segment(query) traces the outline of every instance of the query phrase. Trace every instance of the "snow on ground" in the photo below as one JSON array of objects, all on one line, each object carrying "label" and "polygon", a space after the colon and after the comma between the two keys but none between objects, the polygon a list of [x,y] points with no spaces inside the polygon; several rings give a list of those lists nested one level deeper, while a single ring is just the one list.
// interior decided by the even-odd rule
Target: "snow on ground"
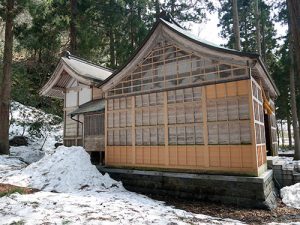
[{"label": "snow on ground", "polygon": [[26,167],[26,164],[18,159],[13,157],[10,157],[6,155],[0,155],[0,179],[3,178],[3,177],[13,173],[16,171],[18,171],[23,168]]},{"label": "snow on ground", "polygon": [[91,165],[89,154],[81,147],[69,147],[60,146],[52,155],[48,155],[44,157],[39,161],[31,164],[24,169],[12,175],[0,179],[0,182],[4,183],[8,183],[20,186],[35,188],[41,190],[59,192],[76,192],[82,190],[103,191],[103,189],[116,188],[122,188],[121,183],[116,182],[107,175],[103,176],[92,163]]},{"label": "snow on ground", "polygon": [[[19,158],[26,163],[30,164],[39,160],[45,155],[45,152],[35,148],[29,145],[30,146],[25,146],[11,147],[10,150],[10,155],[15,157]],[[54,150],[54,147],[53,148]]]},{"label": "snow on ground", "polygon": [[54,143],[62,141],[62,137],[63,125],[60,117],[46,113],[33,107],[29,107],[17,102],[13,101],[11,104],[11,116],[10,114],[11,123],[9,133],[11,138],[15,136],[23,136],[28,137],[29,146],[11,147],[10,151],[12,156],[18,157],[22,159],[25,163],[31,163],[37,161],[42,158],[46,154],[54,152]]},{"label": "snow on ground", "polygon": [[269,225],[300,225],[300,222],[296,222],[282,223],[273,222],[268,224]]},{"label": "snow on ground", "polygon": [[199,214],[195,214],[180,210],[167,206],[162,202],[152,200],[147,197],[126,191],[107,191],[109,192],[96,193],[87,195],[83,193],[61,193],[39,192],[34,194],[26,195],[14,194],[8,197],[0,198],[1,215],[0,224],[9,224],[13,222],[17,222],[22,221],[27,224],[94,224],[163,224],[231,224],[242,224],[240,222],[228,219],[221,219]]},{"label": "snow on ground", "polygon": [[[20,184],[32,187],[43,189],[43,191],[27,195],[14,194],[0,198],[0,224],[68,224],[181,224],[242,224],[241,222],[228,219],[222,219],[199,214],[195,214],[180,210],[167,206],[162,202],[154,200],[142,195],[127,191],[123,188],[121,184],[113,180],[107,175],[102,176],[90,162],[87,154],[83,148],[79,147],[59,147],[55,153],[50,154],[39,161],[28,166],[10,173],[4,174],[0,181],[18,185]],[[0,164],[10,164],[6,159],[0,160]],[[11,160],[12,164],[18,166],[19,162]]]},{"label": "snow on ground", "polygon": [[287,205],[294,208],[300,209],[300,183],[296,183],[298,184],[293,184],[295,185],[285,187],[280,190],[281,198],[282,196],[282,201]]}]

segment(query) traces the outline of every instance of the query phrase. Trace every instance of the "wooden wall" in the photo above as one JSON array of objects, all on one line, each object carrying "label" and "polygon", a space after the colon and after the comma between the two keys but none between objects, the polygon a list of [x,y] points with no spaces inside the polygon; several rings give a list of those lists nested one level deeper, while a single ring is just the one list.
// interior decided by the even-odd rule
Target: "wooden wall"
[{"label": "wooden wall", "polygon": [[[122,98],[108,99],[106,109],[106,165],[115,166],[144,167],[173,169],[178,170],[209,171],[218,173],[222,172],[246,174],[258,176],[257,149],[254,128],[253,108],[251,86],[251,79],[184,89],[173,91],[156,92],[155,103],[151,104],[151,95],[139,95]],[[146,99],[144,103],[142,98]]]},{"label": "wooden wall", "polygon": [[79,107],[78,106],[92,100],[92,91],[90,87],[86,85],[80,84],[74,79],[72,79],[67,86],[65,94],[64,103],[64,145],[69,146],[83,146],[83,126],[82,124],[84,120],[83,115],[78,115],[73,118],[82,122],[82,123],[77,122],[71,119],[69,114]]}]

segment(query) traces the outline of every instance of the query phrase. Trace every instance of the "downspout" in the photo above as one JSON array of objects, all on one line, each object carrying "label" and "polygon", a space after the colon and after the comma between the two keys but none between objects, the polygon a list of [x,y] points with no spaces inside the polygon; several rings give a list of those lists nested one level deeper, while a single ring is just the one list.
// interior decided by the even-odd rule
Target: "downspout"
[{"label": "downspout", "polygon": [[71,114],[71,117],[70,118],[74,121],[81,124],[82,126],[81,130],[82,128],[82,146],[84,143],[84,135],[83,130],[84,126],[83,122],[82,122],[79,120],[72,118],[76,115]]}]

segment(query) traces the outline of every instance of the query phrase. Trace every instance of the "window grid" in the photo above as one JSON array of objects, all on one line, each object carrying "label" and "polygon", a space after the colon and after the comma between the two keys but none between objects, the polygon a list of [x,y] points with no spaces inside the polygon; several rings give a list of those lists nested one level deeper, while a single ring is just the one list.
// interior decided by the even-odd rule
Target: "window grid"
[{"label": "window grid", "polygon": [[197,56],[194,54],[185,52],[175,46],[168,44],[159,48],[155,49],[137,66],[136,70],[124,79],[111,90],[108,92],[109,96],[113,96],[147,91],[158,90],[169,88],[176,87],[198,83],[202,83],[206,81],[229,80],[233,78],[247,76],[247,66],[238,66],[226,64],[219,61]]},{"label": "window grid", "polygon": [[107,125],[107,144],[110,146],[128,146],[132,145],[132,140],[131,138],[132,134],[131,125],[132,127],[131,102],[131,97],[125,97],[121,98],[115,99],[110,99],[108,100]]},{"label": "window grid", "polygon": [[265,133],[264,118],[264,114],[263,103],[261,87],[253,80],[252,81],[252,92],[253,96],[254,116],[255,130],[256,144],[259,145],[265,145],[266,140],[265,139]]}]

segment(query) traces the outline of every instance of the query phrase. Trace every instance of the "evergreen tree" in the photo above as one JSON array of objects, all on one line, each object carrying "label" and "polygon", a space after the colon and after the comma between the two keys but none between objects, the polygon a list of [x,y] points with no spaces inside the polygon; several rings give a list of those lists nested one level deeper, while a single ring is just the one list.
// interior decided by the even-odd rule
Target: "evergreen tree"
[{"label": "evergreen tree", "polygon": [[[238,12],[244,12],[239,14],[241,46],[243,52],[257,52],[257,39],[256,34],[257,20],[255,10],[255,1],[239,0],[237,2]],[[274,54],[272,51],[276,46],[276,40],[275,38],[276,34],[272,20],[270,12],[271,10],[271,6],[266,4],[263,0],[261,0],[258,7],[260,10],[259,16],[260,26],[261,39],[262,51],[262,57],[266,63],[268,67],[272,70],[271,66],[274,62]],[[229,48],[234,48],[234,43],[233,20],[232,5],[231,0],[221,0],[220,2],[221,6],[218,11],[220,20],[219,26],[221,27],[221,31],[220,36],[228,40],[227,44],[225,46]]]},{"label": "evergreen tree", "polygon": [[1,126],[0,133],[0,154],[9,154],[9,113],[11,93],[11,77],[12,69],[13,35],[13,30],[14,8],[15,3],[14,0],[7,0],[5,4],[6,11],[5,12],[5,42],[4,46],[3,65],[3,72],[0,77],[0,128]]}]

